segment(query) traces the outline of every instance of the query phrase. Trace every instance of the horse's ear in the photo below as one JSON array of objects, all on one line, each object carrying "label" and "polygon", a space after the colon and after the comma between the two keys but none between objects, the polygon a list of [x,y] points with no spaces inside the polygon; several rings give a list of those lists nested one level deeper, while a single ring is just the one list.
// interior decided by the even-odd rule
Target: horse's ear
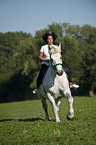
[{"label": "horse's ear", "polygon": [[61,53],[61,42],[59,45],[59,50]]}]

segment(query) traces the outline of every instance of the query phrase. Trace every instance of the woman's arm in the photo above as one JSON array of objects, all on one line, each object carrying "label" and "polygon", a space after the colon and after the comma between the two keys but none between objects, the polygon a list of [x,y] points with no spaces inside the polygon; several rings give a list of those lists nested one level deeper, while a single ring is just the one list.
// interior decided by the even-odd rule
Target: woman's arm
[{"label": "woman's arm", "polygon": [[43,52],[40,52],[39,57],[40,60],[44,61],[49,62],[49,59],[47,59],[43,58]]}]

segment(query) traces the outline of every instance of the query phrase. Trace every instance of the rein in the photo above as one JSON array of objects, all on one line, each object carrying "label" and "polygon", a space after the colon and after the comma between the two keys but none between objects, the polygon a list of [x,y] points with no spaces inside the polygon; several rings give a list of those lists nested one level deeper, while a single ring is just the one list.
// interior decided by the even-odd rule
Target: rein
[{"label": "rein", "polygon": [[63,66],[61,63],[55,64],[57,65],[52,65],[52,64],[51,62],[51,66],[48,66],[54,69],[55,71],[56,69],[55,70],[56,66],[60,65]]},{"label": "rein", "polygon": [[[60,65],[63,66],[61,63],[59,63],[55,65],[52,64],[51,57],[51,52],[50,54],[50,58],[51,66],[48,67],[50,67],[56,71],[56,66]],[[57,71],[56,73],[59,75]],[[55,51],[55,53],[56,53],[56,52]],[[53,54],[53,53],[52,52],[52,54]]]}]

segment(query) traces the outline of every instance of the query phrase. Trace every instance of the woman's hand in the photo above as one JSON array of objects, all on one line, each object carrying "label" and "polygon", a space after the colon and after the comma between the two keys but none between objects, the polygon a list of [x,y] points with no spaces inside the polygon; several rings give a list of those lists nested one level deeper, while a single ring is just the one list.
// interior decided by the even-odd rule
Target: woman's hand
[{"label": "woman's hand", "polygon": [[40,60],[44,61],[49,62],[50,59],[47,59],[43,58],[43,52],[40,52],[39,57]]}]

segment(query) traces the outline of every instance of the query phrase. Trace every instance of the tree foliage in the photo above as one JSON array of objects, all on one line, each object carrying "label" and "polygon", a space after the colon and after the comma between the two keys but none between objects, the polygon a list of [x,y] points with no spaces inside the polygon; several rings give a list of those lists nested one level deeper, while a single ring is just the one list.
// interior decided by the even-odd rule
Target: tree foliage
[{"label": "tree foliage", "polygon": [[[35,32],[35,36],[33,37],[29,32],[29,34],[21,32],[16,32],[0,33],[0,93],[1,97],[0,100],[4,101],[17,100],[22,100],[26,97],[28,100],[28,96],[33,99],[34,97],[32,94],[32,90],[36,85],[36,76],[40,68],[41,64],[38,57],[41,46],[45,44],[45,43],[42,38],[43,33],[47,31],[54,31],[58,36],[55,42],[56,45],[62,44],[62,56],[63,64],[67,66],[70,70],[73,81],[77,81],[80,85],[80,87],[77,91],[73,91],[77,94],[82,95],[88,94],[90,90],[94,92],[95,94],[96,86],[96,27],[93,27],[89,25],[88,24],[81,27],[78,25],[70,25],[70,23],[61,23],[63,24],[54,23],[52,24],[47,26],[47,28],[42,29]],[[18,95],[16,95],[17,93],[18,91]],[[24,82],[23,84],[21,83]]]}]

